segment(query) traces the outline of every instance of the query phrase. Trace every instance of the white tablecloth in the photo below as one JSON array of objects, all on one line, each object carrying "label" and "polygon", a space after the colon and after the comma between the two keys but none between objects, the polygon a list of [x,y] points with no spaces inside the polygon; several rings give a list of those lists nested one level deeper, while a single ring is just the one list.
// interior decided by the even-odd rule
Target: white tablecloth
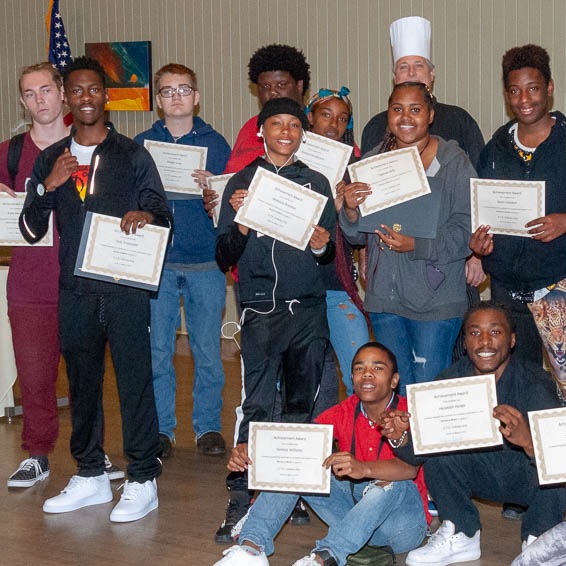
[{"label": "white tablecloth", "polygon": [[16,380],[17,375],[13,350],[11,332],[7,312],[6,285],[8,271],[8,267],[0,266],[0,416],[4,416],[4,408],[14,406],[14,402],[12,388]]}]

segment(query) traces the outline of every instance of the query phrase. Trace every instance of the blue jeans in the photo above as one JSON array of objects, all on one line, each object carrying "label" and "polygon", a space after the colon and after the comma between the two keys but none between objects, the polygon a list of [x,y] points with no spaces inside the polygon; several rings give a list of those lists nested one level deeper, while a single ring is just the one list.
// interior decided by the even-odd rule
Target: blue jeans
[{"label": "blue jeans", "polygon": [[[317,541],[314,551],[327,549],[341,566],[345,565],[348,555],[357,552],[368,542],[377,546],[390,545],[395,553],[406,552],[415,548],[422,542],[427,531],[427,525],[421,497],[415,484],[411,480],[394,482],[385,487],[372,485],[364,497],[363,492],[369,482],[353,483],[346,480],[338,480],[332,475],[330,495],[312,495],[302,497],[329,527],[328,534],[324,539]],[[253,505],[239,537],[240,544],[247,540],[257,545],[269,556],[274,550],[273,540],[293,510],[299,496],[292,493],[261,492]],[[354,486],[354,498],[350,487]]]},{"label": "blue jeans", "polygon": [[222,389],[225,383],[220,351],[220,337],[222,314],[225,302],[225,276],[218,270],[199,272],[186,272],[164,269],[157,298],[151,300],[151,347],[154,391],[159,423],[159,431],[173,439],[176,425],[175,407],[176,387],[176,376],[173,364],[176,342],[176,331],[180,324],[180,297],[183,297],[187,329],[194,363],[193,404],[193,427],[197,438],[210,431],[221,432]]},{"label": "blue jeans", "polygon": [[358,348],[369,341],[369,331],[364,316],[353,303],[346,291],[326,290],[327,315],[330,332],[330,340],[339,361],[343,382],[346,387],[348,397],[353,394],[351,371],[352,360]]},{"label": "blue jeans", "polygon": [[370,317],[376,341],[381,343],[390,349],[396,357],[400,376],[399,391],[401,395],[405,397],[407,384],[425,382],[434,380],[438,374],[451,365],[453,348],[462,323],[462,318],[433,321],[417,321],[391,314],[370,312]]}]

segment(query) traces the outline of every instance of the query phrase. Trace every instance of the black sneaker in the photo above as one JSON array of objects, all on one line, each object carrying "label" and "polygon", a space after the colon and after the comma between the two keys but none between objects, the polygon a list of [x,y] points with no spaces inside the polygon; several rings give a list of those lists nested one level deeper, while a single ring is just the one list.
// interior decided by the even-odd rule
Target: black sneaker
[{"label": "black sneaker", "polygon": [[246,515],[251,503],[251,497],[248,491],[231,491],[225,519],[216,532],[214,539],[216,543],[223,544],[231,544],[235,541],[232,535],[232,530],[239,521]]},{"label": "black sneaker", "polygon": [[310,517],[306,508],[302,500],[299,499],[289,519],[289,524],[296,526],[300,526],[305,525],[310,523]]},{"label": "black sneaker", "polygon": [[162,459],[166,459],[170,457],[172,453],[173,443],[174,445],[174,440],[170,438],[167,434],[159,432],[159,441],[161,449],[161,453],[160,456]]},{"label": "black sneaker", "polygon": [[32,487],[36,482],[45,480],[50,475],[48,459],[47,456],[33,456],[21,462],[15,473],[11,475],[7,482],[8,487]]},{"label": "black sneaker", "polygon": [[111,481],[123,479],[125,476],[125,472],[111,462],[107,454],[105,454],[105,471]]}]

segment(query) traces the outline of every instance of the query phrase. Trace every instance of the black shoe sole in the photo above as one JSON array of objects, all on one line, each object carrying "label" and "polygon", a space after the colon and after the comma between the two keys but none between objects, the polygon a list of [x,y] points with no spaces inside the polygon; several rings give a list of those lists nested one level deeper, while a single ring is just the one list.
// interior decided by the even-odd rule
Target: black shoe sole
[{"label": "black shoe sole", "polygon": [[[236,540],[231,536],[230,532],[224,532],[221,533],[219,528],[214,537],[214,542],[218,544],[233,544]],[[230,531],[231,531],[232,526],[231,528],[230,526]]]}]

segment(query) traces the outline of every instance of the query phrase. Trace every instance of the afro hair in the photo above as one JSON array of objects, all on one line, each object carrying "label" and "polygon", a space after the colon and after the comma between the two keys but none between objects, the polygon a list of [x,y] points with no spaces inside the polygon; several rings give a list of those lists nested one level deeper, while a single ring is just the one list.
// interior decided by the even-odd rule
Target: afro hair
[{"label": "afro hair", "polygon": [[528,44],[520,47],[515,47],[507,51],[504,55],[502,60],[503,80],[506,89],[508,86],[509,76],[510,72],[524,68],[529,67],[536,69],[541,73],[547,86],[551,80],[550,59],[548,53],[543,47],[532,44]]},{"label": "afro hair", "polygon": [[81,56],[76,58],[64,68],[62,72],[63,84],[67,83],[70,74],[75,71],[82,70],[90,70],[96,72],[100,77],[104,88],[106,88],[106,82],[104,69],[97,60],[85,56]]},{"label": "afro hair", "polygon": [[249,78],[253,84],[257,84],[259,76],[262,72],[271,71],[286,71],[292,76],[295,81],[303,80],[303,91],[307,92],[310,82],[310,67],[303,53],[292,46],[277,44],[272,44],[260,48],[253,54],[248,64],[249,74]]}]

